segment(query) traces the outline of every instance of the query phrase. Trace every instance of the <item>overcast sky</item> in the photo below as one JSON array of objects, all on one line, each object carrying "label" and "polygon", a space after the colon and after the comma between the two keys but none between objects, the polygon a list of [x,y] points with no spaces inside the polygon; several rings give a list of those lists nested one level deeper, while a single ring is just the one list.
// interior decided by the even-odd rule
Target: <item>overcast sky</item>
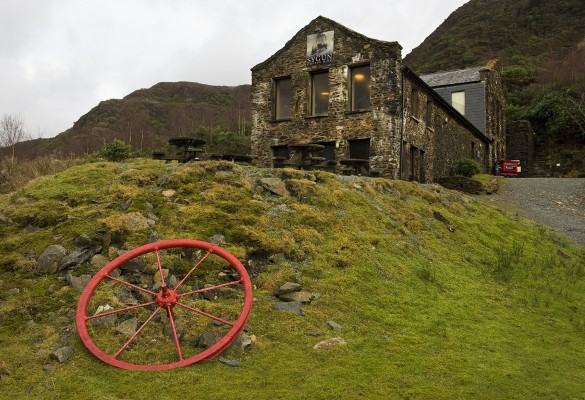
[{"label": "overcast sky", "polygon": [[150,87],[159,82],[189,81],[213,85],[238,85],[251,83],[250,68],[270,57],[310,21],[321,14],[353,30],[375,39],[399,42],[403,47],[403,58],[426,38],[454,11],[469,0],[323,0],[315,1],[299,0],[283,1],[247,0],[0,0],[0,116],[10,114],[21,116],[27,130],[35,137],[52,137],[71,127],[75,121],[103,100],[123,97],[137,89]]}]

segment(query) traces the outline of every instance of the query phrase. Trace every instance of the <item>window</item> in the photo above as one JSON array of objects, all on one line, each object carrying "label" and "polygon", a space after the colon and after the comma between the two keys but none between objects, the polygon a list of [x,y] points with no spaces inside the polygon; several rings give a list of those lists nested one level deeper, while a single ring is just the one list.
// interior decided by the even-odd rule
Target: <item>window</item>
[{"label": "window", "polygon": [[311,74],[311,79],[312,88],[311,95],[311,115],[318,116],[327,115],[328,111],[329,93],[328,71]]},{"label": "window", "polygon": [[458,111],[463,115],[465,115],[465,94],[464,90],[459,92],[453,92],[451,95],[451,105]]},{"label": "window", "polygon": [[411,116],[415,118],[419,118],[419,92],[416,88],[412,88],[411,91]]},{"label": "window", "polygon": [[432,129],[434,128],[432,114],[433,116],[433,104],[431,100],[427,100],[426,105],[426,122],[427,128]]},{"label": "window", "polygon": [[370,66],[368,65],[364,66],[355,67],[351,69],[351,111],[370,109],[370,97],[371,79]]},{"label": "window", "polygon": [[291,114],[291,90],[292,86],[290,78],[275,79],[275,119],[278,120],[289,119]]}]

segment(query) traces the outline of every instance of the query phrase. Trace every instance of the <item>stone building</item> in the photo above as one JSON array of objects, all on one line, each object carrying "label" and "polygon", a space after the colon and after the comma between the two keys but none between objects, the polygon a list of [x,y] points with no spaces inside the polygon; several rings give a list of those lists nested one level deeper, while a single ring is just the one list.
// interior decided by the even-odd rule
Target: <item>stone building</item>
[{"label": "stone building", "polygon": [[431,87],[448,103],[464,116],[491,140],[491,152],[494,152],[490,156],[492,160],[506,159],[506,130],[504,114],[504,97],[499,64],[498,60],[492,60],[487,65],[459,70],[434,73],[425,75],[421,75],[421,79]]},{"label": "stone building", "polygon": [[281,161],[291,156],[290,144],[305,143],[319,143],[322,147],[321,158],[334,162],[348,160],[368,160],[364,173],[391,178],[428,182],[454,173],[454,167],[459,159],[473,157],[489,172],[497,152],[491,149],[495,140],[473,124],[411,70],[402,64],[401,47],[398,43],[371,39],[320,15],[303,28],[277,52],[266,60],[252,68],[252,99],[253,105],[252,154],[258,166],[281,167]]}]

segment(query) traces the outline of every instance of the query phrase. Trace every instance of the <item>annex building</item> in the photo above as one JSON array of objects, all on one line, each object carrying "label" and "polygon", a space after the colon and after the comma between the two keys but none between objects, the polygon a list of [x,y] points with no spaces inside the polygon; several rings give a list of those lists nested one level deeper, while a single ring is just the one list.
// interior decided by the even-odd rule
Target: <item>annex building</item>
[{"label": "annex building", "polygon": [[318,166],[329,166],[360,161],[362,173],[389,178],[430,182],[453,173],[460,158],[472,158],[478,161],[485,172],[491,172],[495,161],[505,156],[505,122],[503,116],[503,95],[498,63],[493,61],[486,66],[448,77],[439,74],[420,77],[402,63],[401,47],[398,43],[371,39],[320,15],[303,28],[277,52],[266,60],[252,68],[252,155],[257,165],[268,167],[287,166],[286,161],[294,157],[299,144],[318,144]]}]

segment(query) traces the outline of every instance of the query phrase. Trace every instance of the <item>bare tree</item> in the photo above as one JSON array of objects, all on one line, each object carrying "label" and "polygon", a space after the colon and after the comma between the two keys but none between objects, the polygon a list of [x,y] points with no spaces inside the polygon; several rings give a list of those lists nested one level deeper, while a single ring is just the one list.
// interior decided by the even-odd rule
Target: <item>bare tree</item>
[{"label": "bare tree", "polygon": [[10,148],[11,150],[11,161],[14,162],[15,156],[15,150],[16,144],[25,140],[26,136],[23,119],[20,115],[4,114],[0,120],[0,146]]}]

